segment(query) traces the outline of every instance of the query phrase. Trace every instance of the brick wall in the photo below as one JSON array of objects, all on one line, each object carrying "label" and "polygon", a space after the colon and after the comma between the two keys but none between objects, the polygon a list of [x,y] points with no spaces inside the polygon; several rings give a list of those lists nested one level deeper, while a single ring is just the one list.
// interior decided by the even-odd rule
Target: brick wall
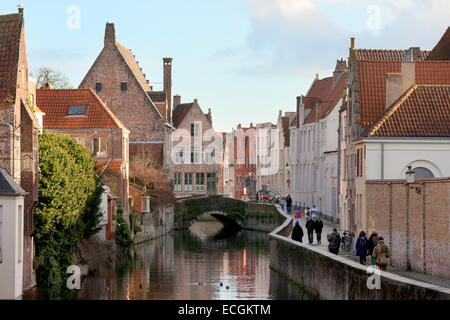
[{"label": "brick wall", "polygon": [[[96,92],[99,97],[104,100],[109,108],[119,119],[130,132],[130,141],[163,141],[164,137],[164,121],[152,105],[145,93],[124,61],[117,48],[113,46],[104,48],[80,85],[79,88],[92,88],[95,92],[96,88],[96,83],[102,83],[102,88],[100,92]],[[127,90],[122,92],[121,88],[121,82],[127,82]]]},{"label": "brick wall", "polygon": [[[392,249],[392,265],[403,268],[409,268],[414,271],[422,272],[436,276],[449,277],[450,262],[448,258],[449,246],[449,219],[448,210],[450,202],[449,197],[450,179],[437,179],[416,181],[412,189],[402,181],[398,180],[382,181],[367,181],[366,186],[366,206],[368,231],[376,230],[379,236],[383,237]],[[415,187],[420,188],[420,194],[416,191]]]}]

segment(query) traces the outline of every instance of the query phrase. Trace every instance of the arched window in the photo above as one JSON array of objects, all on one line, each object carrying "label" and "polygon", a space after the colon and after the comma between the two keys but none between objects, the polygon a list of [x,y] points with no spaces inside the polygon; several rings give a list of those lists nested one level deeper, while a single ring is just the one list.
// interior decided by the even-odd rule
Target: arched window
[{"label": "arched window", "polygon": [[423,167],[417,167],[412,169],[415,171],[415,179],[425,179],[434,178],[434,176],[432,172],[428,169]]}]

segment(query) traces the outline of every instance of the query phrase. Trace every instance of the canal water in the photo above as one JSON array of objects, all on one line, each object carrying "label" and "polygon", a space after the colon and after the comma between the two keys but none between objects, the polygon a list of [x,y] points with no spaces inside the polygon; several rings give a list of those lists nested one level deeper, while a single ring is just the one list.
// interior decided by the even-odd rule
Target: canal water
[{"label": "canal water", "polygon": [[226,234],[218,221],[198,221],[188,230],[176,231],[166,236],[135,246],[129,264],[103,274],[85,277],[82,281],[82,286],[77,299],[142,300],[156,299],[160,300],[173,299],[201,300],[222,299],[305,299],[309,298],[302,290],[269,268],[270,259],[268,235],[261,232],[242,230],[234,234]]}]

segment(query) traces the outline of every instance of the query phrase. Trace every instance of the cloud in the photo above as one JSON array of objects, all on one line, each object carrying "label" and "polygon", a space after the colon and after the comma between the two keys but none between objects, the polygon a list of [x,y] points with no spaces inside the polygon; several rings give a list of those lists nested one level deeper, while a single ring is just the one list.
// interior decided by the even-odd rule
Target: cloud
[{"label": "cloud", "polygon": [[404,49],[413,46],[420,46],[425,49],[431,49],[447,27],[450,8],[450,0],[386,0],[382,1],[358,0],[247,0],[247,7],[250,14],[251,27],[244,44],[235,48],[227,48],[216,54],[215,58],[229,57],[239,52],[239,61],[245,61],[237,67],[237,72],[252,76],[313,76],[317,72],[331,74],[336,59],[348,57],[349,37],[356,36],[359,47],[387,49],[391,48]]}]

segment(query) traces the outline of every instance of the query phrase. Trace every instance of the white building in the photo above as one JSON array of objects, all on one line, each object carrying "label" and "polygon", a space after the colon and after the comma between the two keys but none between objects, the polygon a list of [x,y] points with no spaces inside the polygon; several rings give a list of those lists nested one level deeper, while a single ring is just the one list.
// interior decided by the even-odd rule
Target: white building
[{"label": "white building", "polygon": [[27,193],[20,187],[4,169],[0,167],[0,299],[22,299],[22,293],[23,267],[24,229],[24,197]]},{"label": "white building", "polygon": [[302,208],[316,206],[320,213],[335,221],[339,218],[337,201],[338,193],[337,179],[338,175],[338,142],[339,110],[342,104],[346,77],[346,63],[342,60],[338,60],[332,77],[319,79],[317,75],[306,96],[297,97],[297,119],[293,122],[297,125],[290,130],[290,157],[292,176],[291,195],[295,205]]},{"label": "white building", "polygon": [[223,151],[222,174],[222,184],[223,195],[227,197],[234,198],[234,191],[235,187],[234,182],[234,143],[233,132],[223,133]]}]

